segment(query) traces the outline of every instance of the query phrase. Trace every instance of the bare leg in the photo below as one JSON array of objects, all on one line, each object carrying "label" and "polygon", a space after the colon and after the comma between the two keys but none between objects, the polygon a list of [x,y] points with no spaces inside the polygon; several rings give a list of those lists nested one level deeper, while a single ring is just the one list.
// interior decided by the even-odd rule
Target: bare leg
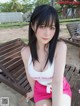
[{"label": "bare leg", "polygon": [[50,99],[45,99],[47,100],[40,100],[39,102],[35,103],[35,106],[52,106],[52,103]]},{"label": "bare leg", "polygon": [[[63,94],[63,97],[62,106],[71,106],[71,97],[66,94]],[[36,103],[35,106],[52,106],[52,103],[50,99],[45,99],[47,100],[42,100]]]},{"label": "bare leg", "polygon": [[63,97],[62,106],[71,106],[71,97],[69,95],[65,94],[63,94]]}]

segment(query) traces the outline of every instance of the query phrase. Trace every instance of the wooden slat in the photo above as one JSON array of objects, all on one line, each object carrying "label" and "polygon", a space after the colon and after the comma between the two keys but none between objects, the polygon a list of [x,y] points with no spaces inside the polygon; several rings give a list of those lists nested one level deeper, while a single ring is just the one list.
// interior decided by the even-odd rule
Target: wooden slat
[{"label": "wooden slat", "polygon": [[8,45],[16,43],[18,41],[22,41],[20,39],[16,39],[14,40],[13,40],[0,44],[0,50]]},{"label": "wooden slat", "polygon": [[12,64],[16,64],[14,63],[20,60],[20,58],[14,58],[10,60],[5,63],[2,64],[6,67],[9,66],[7,67],[14,65]]},{"label": "wooden slat", "polygon": [[19,66],[14,68],[15,69],[8,71],[15,76],[15,74],[17,74],[21,72],[20,69],[24,67],[24,64],[20,64]]},{"label": "wooden slat", "polygon": [[24,67],[22,67],[18,72],[13,74],[13,75],[15,78],[15,79],[19,77],[22,73],[25,73],[26,74]]},{"label": "wooden slat", "polygon": [[14,46],[4,50],[0,53],[0,57],[7,55],[9,53],[14,50],[19,48],[20,50],[22,46],[18,45],[19,46]]},{"label": "wooden slat", "polygon": [[10,80],[13,80],[15,82],[14,78],[10,75],[9,70],[5,69],[5,67],[3,67],[3,66],[0,62],[0,70],[2,70],[4,74],[10,78],[12,79]]},{"label": "wooden slat", "polygon": [[67,65],[65,67],[64,76],[66,77],[67,72],[70,70],[71,66]]},{"label": "wooden slat", "polygon": [[71,39],[65,38],[67,39],[63,38],[58,39],[61,40],[67,43],[71,44],[75,46],[80,47],[80,43],[76,41],[74,41]]},{"label": "wooden slat", "polygon": [[23,87],[25,87],[29,82],[26,81],[26,80],[20,85]]},{"label": "wooden slat", "polygon": [[27,84],[28,80],[27,82],[27,76],[25,76],[18,82],[21,86],[22,82],[23,84],[25,80]]},{"label": "wooden slat", "polygon": [[77,32],[77,27],[79,23],[72,23],[70,24],[71,23],[67,24],[66,25],[71,36],[71,37],[77,35],[76,30]]},{"label": "wooden slat", "polygon": [[70,67],[69,71],[67,72],[66,77],[68,81],[69,83],[71,78],[72,78],[73,74],[75,71],[75,67]]},{"label": "wooden slat", "polygon": [[17,51],[16,56],[15,58],[14,55],[11,54],[11,56],[6,57],[1,60],[0,59],[0,63],[5,64],[15,59],[19,59],[20,57],[19,51],[18,53]]},{"label": "wooden slat", "polygon": [[23,70],[23,73],[22,73],[18,76],[16,80],[19,81],[24,77],[26,76],[26,74]]},{"label": "wooden slat", "polygon": [[0,55],[3,51],[4,52],[7,50],[19,45],[20,44],[15,45],[17,44],[12,44],[8,45],[4,46],[6,47],[0,48]]},{"label": "wooden slat", "polygon": [[[20,53],[20,51],[23,46],[18,46],[16,47],[11,50],[7,52],[5,50],[5,52],[0,54],[0,57],[4,56],[7,57],[7,56],[19,51]],[[1,59],[2,59],[2,58],[1,57]]]},{"label": "wooden slat", "polygon": [[29,91],[27,92],[31,91],[31,88],[29,83],[26,83],[28,84],[24,87],[26,91]]},{"label": "wooden slat", "polygon": [[[23,64],[23,63],[22,59],[19,59],[18,61],[6,67],[6,69],[10,71],[11,70],[12,70],[17,67],[21,64]],[[5,67],[5,66],[4,65],[4,67]]]}]

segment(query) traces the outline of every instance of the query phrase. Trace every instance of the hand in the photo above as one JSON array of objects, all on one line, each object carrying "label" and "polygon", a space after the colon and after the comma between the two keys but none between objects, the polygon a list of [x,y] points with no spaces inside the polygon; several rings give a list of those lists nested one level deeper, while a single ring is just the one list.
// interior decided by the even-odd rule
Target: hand
[{"label": "hand", "polygon": [[26,97],[27,103],[32,97],[33,99],[34,94],[32,90],[30,93],[29,91],[26,95]]}]

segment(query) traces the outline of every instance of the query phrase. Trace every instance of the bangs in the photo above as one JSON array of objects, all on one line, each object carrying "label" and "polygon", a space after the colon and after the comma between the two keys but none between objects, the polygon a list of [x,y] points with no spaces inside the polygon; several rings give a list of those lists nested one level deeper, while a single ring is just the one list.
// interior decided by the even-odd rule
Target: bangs
[{"label": "bangs", "polygon": [[55,25],[56,21],[55,23],[56,19],[53,15],[49,13],[45,13],[44,15],[44,13],[40,15],[36,22],[36,31],[40,25],[45,25],[46,27],[50,26]]}]

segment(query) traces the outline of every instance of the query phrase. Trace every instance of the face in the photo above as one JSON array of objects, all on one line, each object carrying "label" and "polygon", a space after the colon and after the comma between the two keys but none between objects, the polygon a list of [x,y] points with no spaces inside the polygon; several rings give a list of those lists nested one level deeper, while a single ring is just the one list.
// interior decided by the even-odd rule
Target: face
[{"label": "face", "polygon": [[43,24],[38,27],[37,32],[36,29],[36,24],[35,27],[34,25],[32,29],[34,30],[38,43],[39,42],[43,44],[45,44],[49,43],[49,42],[53,37],[55,33],[56,27],[55,29],[55,24],[53,22],[52,26],[46,26]]}]

